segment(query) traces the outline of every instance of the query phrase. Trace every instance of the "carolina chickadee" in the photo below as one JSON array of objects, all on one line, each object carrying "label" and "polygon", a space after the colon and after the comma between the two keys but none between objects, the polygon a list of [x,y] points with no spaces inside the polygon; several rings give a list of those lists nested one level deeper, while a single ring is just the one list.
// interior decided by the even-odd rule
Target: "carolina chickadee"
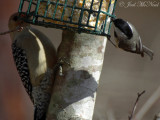
[{"label": "carolina chickadee", "polygon": [[141,54],[142,57],[144,57],[144,53],[145,53],[150,56],[151,61],[153,58],[153,51],[146,47],[147,46],[142,45],[141,39],[140,36],[135,28],[132,24],[127,21],[125,21],[122,19],[112,19],[113,22],[115,27],[114,32],[114,34],[117,46],[118,47],[126,51],[134,53]]}]

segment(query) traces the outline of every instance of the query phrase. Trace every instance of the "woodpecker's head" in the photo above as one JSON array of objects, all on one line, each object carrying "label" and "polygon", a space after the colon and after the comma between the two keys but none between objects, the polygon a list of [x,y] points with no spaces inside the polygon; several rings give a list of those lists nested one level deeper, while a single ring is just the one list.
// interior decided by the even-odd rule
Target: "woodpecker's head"
[{"label": "woodpecker's head", "polygon": [[17,27],[24,27],[30,25],[22,20],[23,18],[27,18],[27,15],[23,14],[15,13],[12,15],[11,16],[9,19],[8,26],[10,30],[12,30],[16,28]]}]

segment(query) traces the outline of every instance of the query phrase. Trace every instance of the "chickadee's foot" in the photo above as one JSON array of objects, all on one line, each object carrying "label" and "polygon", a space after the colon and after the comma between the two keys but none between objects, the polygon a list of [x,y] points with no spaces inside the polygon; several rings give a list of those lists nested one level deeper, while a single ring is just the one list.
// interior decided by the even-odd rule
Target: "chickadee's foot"
[{"label": "chickadee's foot", "polygon": [[112,15],[115,17],[111,17],[111,21],[113,22],[116,18],[116,15]]},{"label": "chickadee's foot", "polygon": [[106,35],[108,40],[110,40],[111,36],[112,35],[107,35],[109,34]]},{"label": "chickadee's foot", "polygon": [[107,35],[107,39],[111,42],[111,44],[117,48],[117,46],[115,44],[115,42],[114,44],[110,38],[111,38],[111,35]]}]

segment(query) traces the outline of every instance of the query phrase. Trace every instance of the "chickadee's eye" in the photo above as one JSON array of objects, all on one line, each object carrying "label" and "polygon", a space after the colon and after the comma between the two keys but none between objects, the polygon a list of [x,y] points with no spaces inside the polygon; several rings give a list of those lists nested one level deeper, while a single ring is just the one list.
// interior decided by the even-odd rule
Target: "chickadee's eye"
[{"label": "chickadee's eye", "polygon": [[19,20],[18,19],[18,16],[14,16],[13,19],[15,21]]}]

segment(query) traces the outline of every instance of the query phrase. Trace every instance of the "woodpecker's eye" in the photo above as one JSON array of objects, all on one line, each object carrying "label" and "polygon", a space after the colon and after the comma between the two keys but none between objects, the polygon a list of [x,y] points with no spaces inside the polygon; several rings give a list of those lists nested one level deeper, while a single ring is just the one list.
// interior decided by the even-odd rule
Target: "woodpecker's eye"
[{"label": "woodpecker's eye", "polygon": [[19,20],[18,19],[18,16],[14,16],[13,19],[15,21]]}]

